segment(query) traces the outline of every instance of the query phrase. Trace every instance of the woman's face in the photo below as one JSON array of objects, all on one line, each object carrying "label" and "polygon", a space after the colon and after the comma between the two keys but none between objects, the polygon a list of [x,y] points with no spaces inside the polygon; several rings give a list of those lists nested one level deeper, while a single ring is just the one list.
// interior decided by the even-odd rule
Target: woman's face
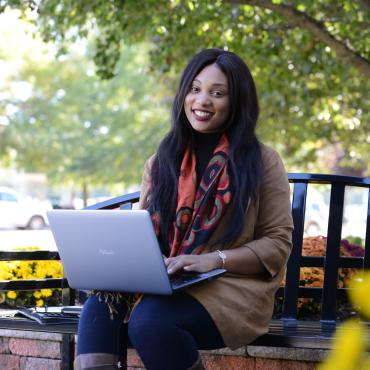
[{"label": "woman's face", "polygon": [[212,64],[205,67],[195,78],[188,93],[185,98],[184,105],[185,114],[190,124],[194,130],[203,133],[207,133],[218,132],[226,122],[230,113],[230,107],[227,77],[219,68],[216,64]]}]

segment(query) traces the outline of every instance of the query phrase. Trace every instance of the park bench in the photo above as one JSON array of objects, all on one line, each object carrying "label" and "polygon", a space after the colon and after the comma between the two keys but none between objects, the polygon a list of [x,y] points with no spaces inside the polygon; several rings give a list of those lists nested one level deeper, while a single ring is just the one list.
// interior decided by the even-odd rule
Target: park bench
[{"label": "park bench", "polygon": [[[370,269],[370,197],[368,198],[364,257],[346,257],[340,256],[340,245],[345,191],[346,187],[360,187],[368,189],[370,194],[370,178],[363,178],[333,175],[313,174],[298,174],[292,173],[287,175],[292,186],[292,212],[294,224],[293,241],[293,249],[287,265],[286,282],[277,292],[277,299],[283,299],[281,318],[271,320],[269,333],[258,338],[253,342],[253,346],[262,346],[317,349],[330,349],[332,336],[338,323],[337,314],[337,299],[346,296],[348,288],[340,288],[337,283],[338,277],[338,269],[343,268]],[[330,199],[326,256],[302,256],[302,245],[304,232],[305,212],[308,184],[327,184],[330,188]],[[74,335],[76,331],[76,325],[51,325],[43,326],[25,319],[15,318],[0,318],[0,329],[13,329],[62,333],[62,370],[72,369],[72,364],[74,353]],[[5,291],[13,290],[17,291],[50,288],[62,288],[62,305],[75,305],[78,293],[69,287],[66,279],[46,279],[44,280],[17,280],[0,282],[0,290]],[[0,252],[0,261],[25,260],[59,260],[58,252],[38,251],[22,251],[20,252]],[[310,321],[300,320],[297,316],[298,298],[315,298],[321,302],[320,319]],[[85,209],[131,209],[138,200],[141,193],[137,192],[114,198],[88,207]],[[300,286],[300,267],[319,267],[325,269],[323,287],[306,287]],[[370,323],[368,323],[369,330],[370,334]]]}]

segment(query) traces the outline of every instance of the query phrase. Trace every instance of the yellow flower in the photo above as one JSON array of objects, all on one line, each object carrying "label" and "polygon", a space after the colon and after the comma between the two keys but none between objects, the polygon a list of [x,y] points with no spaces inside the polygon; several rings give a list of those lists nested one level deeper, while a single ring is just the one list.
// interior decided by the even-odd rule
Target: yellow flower
[{"label": "yellow flower", "polygon": [[42,295],[40,291],[35,291],[33,294],[33,296],[37,299],[41,298]]},{"label": "yellow flower", "polygon": [[36,305],[39,306],[44,306],[44,301],[41,299],[40,299],[36,301]]},{"label": "yellow flower", "polygon": [[334,349],[331,351],[327,359],[323,364],[319,365],[318,370],[356,370],[361,368],[361,362],[366,346],[366,330],[361,322],[355,319],[350,319],[343,323],[337,330],[333,342]]},{"label": "yellow flower", "polygon": [[52,294],[52,290],[50,289],[42,289],[41,292],[42,296],[46,297],[50,297]]},{"label": "yellow flower", "polygon": [[17,292],[13,291],[8,291],[7,293],[7,297],[10,299],[15,299],[17,296]]},{"label": "yellow flower", "polygon": [[370,289],[370,271],[365,273],[359,274],[352,279],[350,286],[349,293],[351,300],[354,304],[360,308],[361,313],[369,319],[370,319],[370,301],[368,297]]},{"label": "yellow flower", "polygon": [[8,273],[9,275],[8,267],[7,263],[3,261],[1,261],[0,264],[0,280],[8,280]]},{"label": "yellow flower", "polygon": [[37,279],[44,279],[46,277],[45,270],[46,269],[43,269],[38,263],[35,268],[35,275]]},{"label": "yellow flower", "polygon": [[41,279],[53,277],[51,278],[58,278],[63,276],[62,266],[60,262],[58,261],[38,261],[34,266],[34,274],[35,274],[37,278]]},{"label": "yellow flower", "polygon": [[32,279],[33,277],[33,271],[32,267],[33,263],[32,261],[22,261],[20,264],[18,272],[18,276],[24,279]]}]

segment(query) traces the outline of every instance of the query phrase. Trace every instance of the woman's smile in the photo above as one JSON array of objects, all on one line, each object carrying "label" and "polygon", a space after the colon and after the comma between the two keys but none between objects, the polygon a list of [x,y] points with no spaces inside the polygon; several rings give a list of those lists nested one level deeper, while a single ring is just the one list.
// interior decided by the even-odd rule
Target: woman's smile
[{"label": "woman's smile", "polygon": [[213,113],[209,111],[197,109],[193,109],[192,112],[194,116],[197,120],[204,121],[206,121],[210,119],[213,115]]}]

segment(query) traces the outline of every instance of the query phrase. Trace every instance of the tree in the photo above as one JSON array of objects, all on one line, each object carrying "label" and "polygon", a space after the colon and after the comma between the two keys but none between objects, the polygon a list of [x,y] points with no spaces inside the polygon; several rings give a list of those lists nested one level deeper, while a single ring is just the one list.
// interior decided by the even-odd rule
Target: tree
[{"label": "tree", "polygon": [[[93,185],[121,184],[125,186],[137,184],[140,180],[145,159],[153,153],[161,138],[168,129],[167,107],[165,91],[157,89],[157,81],[150,77],[146,70],[147,44],[139,44],[125,47],[123,55],[117,67],[117,75],[113,80],[102,81],[94,75],[93,65],[84,54],[85,45],[56,61],[54,57],[48,58],[47,53],[51,51],[35,41],[32,45],[33,52],[22,56],[24,65],[10,73],[0,91],[4,98],[0,104],[0,109],[9,121],[2,136],[2,151],[16,153],[15,159],[18,166],[27,171],[45,172],[53,183],[71,182],[82,187]],[[14,41],[7,45],[3,42],[0,47],[0,53],[9,59],[10,64],[15,63],[11,51]],[[23,95],[16,91],[15,86],[23,86]],[[15,34],[16,40],[20,42],[21,35]],[[35,56],[41,54],[40,59]]]},{"label": "tree", "polygon": [[[83,0],[50,0],[37,3],[13,0],[0,2],[0,9],[9,6],[25,9],[32,3],[39,15],[34,20],[45,41],[56,41],[62,53],[68,44],[89,34],[93,34],[95,38],[95,50],[93,58],[98,68],[97,73],[104,78],[112,78],[115,74],[122,46],[150,40],[151,44],[151,69],[170,76],[176,75],[191,55],[203,48],[217,46],[235,51],[247,61],[251,68],[258,85],[262,110],[259,132],[261,138],[279,149],[285,157],[290,169],[311,169],[310,164],[319,156],[319,162],[314,163],[316,168],[325,169],[336,166],[338,172],[362,174],[369,170],[368,138],[369,101],[363,98],[369,90],[369,53],[370,47],[369,0],[356,1],[346,0],[298,0],[288,3],[278,0],[149,0],[142,2],[131,0],[118,0],[103,2]],[[334,156],[334,164],[320,163],[332,151],[341,155]]]}]

